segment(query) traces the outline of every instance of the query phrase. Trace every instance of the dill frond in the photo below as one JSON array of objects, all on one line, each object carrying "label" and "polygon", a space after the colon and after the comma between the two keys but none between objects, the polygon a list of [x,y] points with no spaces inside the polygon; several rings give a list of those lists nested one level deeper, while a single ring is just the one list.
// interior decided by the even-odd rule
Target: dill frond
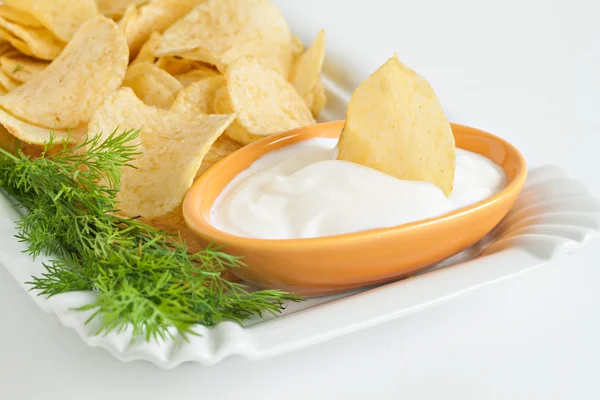
[{"label": "dill frond", "polygon": [[173,329],[184,339],[192,333],[194,325],[212,326],[226,320],[241,322],[249,318],[267,313],[277,314],[283,309],[285,301],[300,301],[298,297],[276,290],[249,292],[247,286],[222,279],[221,273],[229,268],[244,268],[243,261],[211,246],[196,254],[189,254],[185,245],[169,234],[134,219],[119,217],[115,198],[119,188],[121,167],[131,167],[131,163],[139,153],[132,142],[137,136],[138,131],[126,131],[120,134],[116,131],[104,140],[94,136],[73,147],[65,145],[50,156],[47,151],[54,146],[53,139],[48,143],[41,157],[32,159],[20,152],[13,154],[0,149],[0,187],[17,200],[25,212],[18,226],[18,238],[27,244],[29,253],[33,258],[45,253],[56,258],[47,264],[45,273],[28,283],[42,295],[51,296],[74,291],[93,291],[98,294],[96,302],[85,306],[80,310],[94,310],[93,316],[102,319],[99,335],[132,327],[134,336],[143,335],[146,340],[171,338]]}]

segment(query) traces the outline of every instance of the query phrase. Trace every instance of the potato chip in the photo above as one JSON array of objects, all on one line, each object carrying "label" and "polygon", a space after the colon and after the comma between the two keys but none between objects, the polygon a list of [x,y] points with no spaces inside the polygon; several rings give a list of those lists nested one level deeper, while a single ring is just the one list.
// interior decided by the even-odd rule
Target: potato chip
[{"label": "potato chip", "polygon": [[13,153],[17,146],[20,141],[9,132],[4,127],[0,126],[0,148],[1,148],[10,152]]},{"label": "potato chip", "polygon": [[158,32],[153,32],[149,38],[140,49],[137,55],[130,65],[133,65],[141,63],[146,62],[154,64],[158,61],[158,57],[154,57],[154,52],[160,43],[161,38],[161,34]]},{"label": "potato chip", "polygon": [[290,32],[287,23],[279,9],[267,0],[207,0],[165,31],[160,45],[156,52],[158,56],[178,55],[188,59],[202,61],[215,66],[222,72],[233,62],[243,57],[252,56],[262,59],[263,63],[287,77],[290,69],[292,60]]},{"label": "potato chip", "polygon": [[28,156],[32,158],[40,157],[43,151],[44,146],[38,145],[33,145],[22,141],[15,137],[7,130],[2,126],[0,126],[0,148],[1,148],[13,154],[15,154],[19,151]]},{"label": "potato chip", "polygon": [[41,28],[45,27],[41,23],[28,13],[18,10],[6,5],[0,5],[0,16],[6,20],[17,24],[26,27],[37,28]]},{"label": "potato chip", "polygon": [[[142,218],[142,221],[157,228],[174,234],[178,234],[186,244],[189,252],[195,253],[203,249],[204,245],[187,225],[183,216],[182,207],[178,206],[172,211],[162,216],[146,219]],[[213,144],[208,152],[204,157],[201,165],[195,176],[194,181],[197,179],[210,168],[219,161],[242,147],[242,145],[234,141],[225,135],[221,135]]]},{"label": "potato chip", "polygon": [[145,4],[150,0],[96,0],[97,5],[99,10],[103,15],[116,20],[120,19],[124,14],[128,6],[133,5],[135,6]]},{"label": "potato chip", "polygon": [[58,58],[45,69],[16,89],[0,98],[0,107],[21,119],[43,128],[74,129],[86,126],[93,112],[103,101],[106,95],[120,87],[126,72],[128,61],[128,51],[126,41],[114,21],[100,15],[85,23]]},{"label": "potato chip", "polygon": [[57,143],[65,141],[76,141],[83,137],[87,132],[87,127],[83,127],[71,130],[65,129],[52,129],[40,127],[15,117],[9,113],[0,108],[0,124],[14,136],[19,139],[27,143],[41,145],[47,143],[52,135]]},{"label": "potato chip", "polygon": [[8,75],[3,71],[0,70],[0,85],[4,88],[9,92],[21,85],[21,82],[18,81],[14,79]]},{"label": "potato chip", "polygon": [[128,216],[141,216],[147,218],[154,218],[172,212],[179,206],[192,183],[205,155],[213,144],[233,119],[234,115],[206,115],[177,113],[148,106],[142,103],[129,88],[122,88],[107,97],[105,102],[99,107],[90,122],[89,131],[101,133],[105,137],[117,130],[141,129],[136,141],[141,155],[131,163],[135,168],[122,167],[121,185],[117,198],[119,208],[121,213]]},{"label": "potato chip", "polygon": [[204,173],[215,164],[232,153],[238,150],[244,146],[236,141],[230,138],[226,135],[221,135],[215,142],[211,147],[209,151],[204,158],[200,167],[196,175],[196,179],[200,177]]},{"label": "potato chip", "polygon": [[48,66],[47,62],[19,54],[11,54],[0,56],[0,70],[10,77],[21,83],[25,82],[43,70]]},{"label": "potato chip", "polygon": [[63,143],[58,143],[54,146],[44,151],[45,146],[40,144],[30,144],[19,139],[14,136],[6,129],[0,125],[0,148],[1,148],[13,154],[20,152],[31,158],[38,158],[43,155],[50,156],[64,150]]},{"label": "potato chip", "polygon": [[447,197],[451,194],[454,180],[455,160],[455,143],[451,127],[445,116],[441,105],[429,83],[423,78],[405,65],[394,55],[354,91],[347,110],[346,122],[339,141],[339,159],[356,163],[375,169],[400,179],[410,180],[427,181],[441,188]]},{"label": "potato chip", "polygon": [[[320,79],[320,76],[323,66],[325,50],[325,33],[322,29],[318,34],[314,42],[310,48],[296,59],[292,71],[290,80],[312,111],[313,108],[315,87]],[[313,111],[313,115],[317,115]],[[322,96],[319,100],[322,100]],[[324,93],[324,91],[320,95]]]},{"label": "potato chip", "polygon": [[215,70],[214,68],[200,61],[189,60],[180,58],[175,56],[167,56],[165,57],[160,57],[157,62],[157,66],[162,69],[166,71],[172,75],[180,75],[201,68],[206,69],[210,69]]},{"label": "potato chip", "polygon": [[243,144],[248,144],[271,134],[314,124],[316,123],[306,104],[292,85],[276,72],[264,66],[257,59],[245,58],[235,62],[226,70],[225,77],[227,82],[226,86],[218,90],[215,99],[215,112],[224,114],[233,113],[237,116],[235,120],[226,131],[226,135]]},{"label": "potato chip", "polygon": [[178,74],[174,77],[185,87],[190,85],[203,79],[218,76],[219,72],[213,68],[209,66],[203,66],[183,74]]},{"label": "potato chip", "polygon": [[305,96],[304,100],[308,104],[310,104],[310,108],[311,112],[315,117],[319,116],[322,111],[325,107],[327,102],[327,97],[325,88],[322,80],[319,78],[317,82],[313,88],[312,92]]},{"label": "potato chip", "polygon": [[214,103],[216,91],[225,84],[225,79],[221,76],[214,76],[216,77],[207,78],[192,84],[179,93],[173,104],[171,109],[173,112],[203,114],[210,114],[214,113]]},{"label": "potato chip", "polygon": [[136,56],[141,47],[148,39],[153,32],[161,32],[166,29],[193,9],[197,5],[206,0],[152,0],[145,4],[138,6],[132,5],[127,9],[123,18],[118,24],[125,35],[130,49],[130,53],[132,57]]},{"label": "potato chip", "polygon": [[[23,150],[24,154],[27,151],[23,149],[23,146],[32,146],[26,143],[21,142],[20,140],[15,137],[7,130],[4,127],[0,126],[0,148],[1,148],[13,154],[16,154],[17,150]],[[38,149],[37,154],[32,154],[32,156],[40,156],[42,147],[40,146],[33,146],[34,150],[35,149]]]},{"label": "potato chip", "polygon": [[20,52],[13,47],[8,41],[0,41],[0,55],[9,55],[20,54]]},{"label": "potato chip", "polygon": [[22,26],[0,17],[0,37],[9,42],[17,49],[24,54],[45,60],[53,60],[60,54],[64,47],[64,43],[58,40],[51,32],[44,28],[34,28]]},{"label": "potato chip", "polygon": [[[121,19],[117,21],[121,30],[131,22],[136,16],[138,12],[138,8],[136,4],[132,4],[128,5]],[[159,33],[161,32],[156,32]]]},{"label": "potato chip", "polygon": [[304,45],[302,41],[296,36],[292,36],[291,39],[291,49],[294,60],[304,52]]},{"label": "potato chip", "polygon": [[6,5],[29,14],[42,24],[55,36],[63,42],[69,42],[79,28],[88,20],[98,15],[98,10],[94,0],[3,0]]},{"label": "potato chip", "polygon": [[167,109],[171,107],[178,93],[183,89],[183,85],[175,78],[165,71],[160,69],[156,65],[147,63],[142,63],[131,66],[128,70],[123,85],[132,89],[139,99],[143,101],[146,105]]}]

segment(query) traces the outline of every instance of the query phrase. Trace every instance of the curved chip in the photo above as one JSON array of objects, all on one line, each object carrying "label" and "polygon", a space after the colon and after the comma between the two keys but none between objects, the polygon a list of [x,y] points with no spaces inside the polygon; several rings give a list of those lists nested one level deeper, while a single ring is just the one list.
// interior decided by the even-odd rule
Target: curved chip
[{"label": "curved chip", "polygon": [[129,88],[122,88],[107,97],[105,102],[99,107],[90,122],[89,131],[99,133],[106,137],[115,131],[133,130],[141,129],[136,141],[139,146],[140,155],[131,163],[135,168],[123,167],[120,190],[117,196],[118,206],[122,214],[129,216],[141,216],[147,218],[153,218],[167,214],[180,205],[187,191],[191,186],[204,157],[214,143],[233,119],[234,115],[205,115],[176,113],[144,105]]},{"label": "curved chip", "polygon": [[87,133],[87,127],[83,127],[72,130],[43,128],[32,124],[15,117],[4,110],[0,109],[0,124],[15,137],[27,143],[42,145],[46,143],[50,140],[52,134],[56,142],[70,141],[71,142],[76,141]]},{"label": "curved chip", "polygon": [[29,14],[42,24],[59,39],[64,42],[68,42],[85,22],[98,15],[98,10],[96,6],[95,0],[2,0],[6,5]]},{"label": "curved chip", "polygon": [[19,139],[14,136],[6,129],[2,126],[0,126],[0,148],[1,148],[9,152],[14,154],[18,148],[20,148],[22,143]]},{"label": "curved chip", "polygon": [[119,26],[125,35],[130,49],[131,56],[134,57],[153,32],[162,32],[193,9],[197,5],[206,0],[150,0],[148,3],[136,6],[135,4],[130,5],[126,11],[124,16],[119,22]]},{"label": "curved chip", "polygon": [[[34,158],[40,157],[44,152],[44,145],[29,144],[17,138],[2,126],[0,126],[0,148],[1,148],[13,154],[17,154],[17,152],[21,152],[27,156]],[[47,150],[45,154],[50,155],[59,151],[64,147],[59,144]]]},{"label": "curved chip", "polygon": [[60,41],[49,31],[45,28],[35,28],[23,26],[9,21],[0,17],[0,37],[9,42],[22,53],[34,57],[45,60],[53,60],[60,54],[64,47],[64,43]]},{"label": "curved chip", "polygon": [[441,105],[429,83],[422,77],[405,65],[394,55],[354,91],[347,110],[346,121],[339,142],[339,159],[356,163],[375,169],[400,179],[426,181],[440,187],[447,196],[451,194],[454,182],[455,158],[455,143],[451,127],[445,116]]},{"label": "curved chip", "polygon": [[128,70],[122,86],[130,87],[134,91],[138,98],[148,105],[166,109],[170,108],[178,94],[184,88],[181,83],[167,72],[157,67],[156,65],[147,63],[142,63],[131,66]]},{"label": "curved chip", "polygon": [[124,14],[128,6],[133,5],[139,5],[147,3],[150,0],[96,0],[97,5],[100,13],[112,19],[117,20],[121,18]]},{"label": "curved chip", "polygon": [[[313,115],[319,115],[314,111],[324,107],[319,103],[313,111],[314,95],[315,91],[320,89],[315,88],[319,81],[324,62],[325,48],[325,33],[322,29],[318,34],[314,42],[310,48],[296,59],[292,71],[290,80],[300,94],[306,102],[308,106],[313,112]],[[321,97],[316,100],[323,102],[324,90],[316,94]]]},{"label": "curved chip", "polygon": [[226,135],[221,135],[215,142],[211,147],[209,151],[204,158],[200,167],[196,175],[195,179],[199,178],[203,174],[210,168],[215,164],[224,158],[243,147],[243,145],[236,141],[230,138]]},{"label": "curved chip", "polygon": [[162,69],[166,71],[172,75],[178,75],[186,73],[199,68],[211,68],[208,65],[200,61],[189,60],[173,56],[168,56],[164,57],[160,57],[156,64]]},{"label": "curved chip", "polygon": [[[224,85],[225,81],[224,77],[220,76],[216,76],[207,78],[192,84],[181,92],[180,92],[171,109],[174,112],[185,113],[208,114],[214,113],[214,101],[217,90]],[[204,158],[200,167],[196,175],[196,179],[218,161],[233,152],[241,148],[242,145],[225,135],[221,135],[211,147],[209,151]]]},{"label": "curved chip", "polygon": [[236,113],[236,119],[226,131],[226,135],[243,144],[248,144],[271,134],[314,124],[316,122],[306,104],[292,85],[277,73],[261,64],[259,60],[247,58],[238,60],[227,69],[225,76],[227,82],[226,86],[218,90],[215,99],[215,112],[220,113]]},{"label": "curved chip", "polygon": [[154,52],[160,43],[161,38],[161,34],[158,32],[153,32],[146,42],[143,44],[134,60],[132,61],[131,65],[140,64],[138,63],[148,62],[153,64],[157,62],[158,58],[154,56]]},{"label": "curved chip", "polygon": [[165,31],[160,45],[156,52],[158,56],[178,55],[184,58],[202,61],[215,66],[223,72],[229,64],[243,57],[252,56],[262,59],[263,63],[287,78],[292,63],[291,38],[287,23],[279,9],[267,0],[207,0]]},{"label": "curved chip", "polygon": [[18,150],[31,157],[38,157],[42,154],[43,150],[43,146],[33,145],[26,143],[21,141],[15,137],[7,130],[4,127],[0,126],[0,148],[1,148],[13,154],[16,154]]},{"label": "curved chip", "polygon": [[103,101],[106,95],[117,89],[122,83],[128,65],[128,54],[127,45],[123,36],[114,22],[106,17],[99,16],[85,23],[58,58],[45,69],[16,89],[0,98],[0,107],[23,120],[44,128],[58,129],[77,128],[86,126],[93,112]]},{"label": "curved chip", "polygon": [[296,36],[292,36],[291,39],[291,48],[293,56],[294,60],[304,52],[304,45],[302,41]]},{"label": "curved chip", "polygon": [[214,103],[216,91],[225,84],[225,79],[221,76],[215,76],[213,77],[204,79],[192,84],[180,92],[174,102],[171,109],[173,112],[203,114],[210,114],[214,113]]},{"label": "curved chip", "polygon": [[326,107],[327,101],[327,97],[325,88],[322,80],[319,78],[312,91],[304,97],[305,102],[309,105],[310,103],[310,108],[311,112],[315,118],[321,114],[322,110]]},{"label": "curved chip", "polygon": [[[181,206],[177,206],[173,211],[161,216],[150,218],[142,218],[141,220],[157,228],[174,234],[178,234],[186,245],[189,253],[195,253],[203,249],[204,245],[187,225],[184,219]],[[201,165],[195,176],[194,181],[197,179],[210,168],[219,161],[242,147],[242,145],[234,141],[225,135],[221,135],[213,144],[208,152],[204,157]]]},{"label": "curved chip", "polygon": [[17,24],[26,27],[36,28],[40,28],[45,27],[39,21],[29,14],[25,12],[18,10],[4,4],[0,4],[0,16],[6,20]]},{"label": "curved chip", "polygon": [[43,70],[48,66],[48,62],[43,61],[30,57],[19,54],[11,54],[0,56],[0,70],[13,79],[21,83],[25,82]]},{"label": "curved chip", "polygon": [[0,41],[0,55],[15,55],[22,54],[12,46],[13,45],[6,41]]},{"label": "curved chip", "polygon": [[203,79],[218,76],[219,72],[206,64],[186,73],[180,74],[176,74],[175,77],[184,87],[188,86]]},{"label": "curved chip", "polygon": [[0,70],[0,86],[1,86],[9,92],[21,85],[21,82],[17,81],[7,74],[4,71]]},{"label": "curved chip", "polygon": [[4,127],[0,126],[0,148],[1,148],[10,152],[13,153],[17,146],[18,142],[20,142],[19,139],[18,139],[11,134]]}]

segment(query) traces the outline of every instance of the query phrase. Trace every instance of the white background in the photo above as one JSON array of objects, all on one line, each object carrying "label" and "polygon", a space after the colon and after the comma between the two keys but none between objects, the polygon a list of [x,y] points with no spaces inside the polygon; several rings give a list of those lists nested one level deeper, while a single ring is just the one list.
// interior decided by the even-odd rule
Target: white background
[{"label": "white background", "polygon": [[[168,373],[143,363],[124,364],[111,357],[106,351],[85,347],[74,331],[63,328],[53,316],[43,314],[4,270],[0,267],[0,398],[9,400],[32,399],[154,399],[201,398],[228,399],[238,395],[248,398],[325,399],[350,398],[405,399],[600,399],[600,385],[596,384],[600,369],[600,245],[597,241],[578,253],[534,271],[494,285],[414,315],[294,353],[255,363],[233,357],[214,367],[187,365]],[[322,28],[326,28],[330,71],[338,70],[339,78],[353,84],[363,79],[394,53],[432,82],[452,121],[472,125],[507,138],[522,150],[531,166],[558,162],[600,194],[600,11],[595,1],[478,0],[371,0],[359,2],[335,0],[278,0],[294,30],[306,43]]]}]

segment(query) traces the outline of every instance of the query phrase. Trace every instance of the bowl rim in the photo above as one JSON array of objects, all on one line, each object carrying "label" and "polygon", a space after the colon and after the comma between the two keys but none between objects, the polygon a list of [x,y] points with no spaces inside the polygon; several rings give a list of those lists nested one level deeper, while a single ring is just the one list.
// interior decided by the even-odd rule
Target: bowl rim
[{"label": "bowl rim", "polygon": [[[208,220],[204,218],[200,210],[200,197],[199,189],[216,176],[223,165],[231,162],[243,152],[250,152],[254,149],[260,149],[258,157],[253,162],[271,151],[270,146],[282,140],[291,140],[299,136],[307,135],[307,129],[314,130],[316,126],[326,126],[342,124],[345,120],[336,120],[299,128],[268,136],[244,147],[225,157],[210,168],[199,178],[193,184],[186,194],[182,206],[183,215],[187,225],[195,234],[216,243],[235,244],[240,247],[256,249],[266,249],[275,246],[280,250],[292,248],[296,250],[300,248],[313,249],[317,247],[336,247],[341,245],[380,239],[384,237],[394,236],[427,226],[435,224],[443,224],[503,200],[516,190],[523,187],[527,176],[527,165],[525,159],[519,150],[509,142],[493,134],[463,124],[451,123],[452,128],[466,129],[477,135],[489,138],[497,142],[514,154],[517,161],[517,169],[514,179],[500,191],[488,198],[473,204],[439,216],[390,227],[378,228],[355,232],[311,238],[275,239],[254,238],[235,235],[219,230]],[[317,137],[311,135],[294,143]]]}]

